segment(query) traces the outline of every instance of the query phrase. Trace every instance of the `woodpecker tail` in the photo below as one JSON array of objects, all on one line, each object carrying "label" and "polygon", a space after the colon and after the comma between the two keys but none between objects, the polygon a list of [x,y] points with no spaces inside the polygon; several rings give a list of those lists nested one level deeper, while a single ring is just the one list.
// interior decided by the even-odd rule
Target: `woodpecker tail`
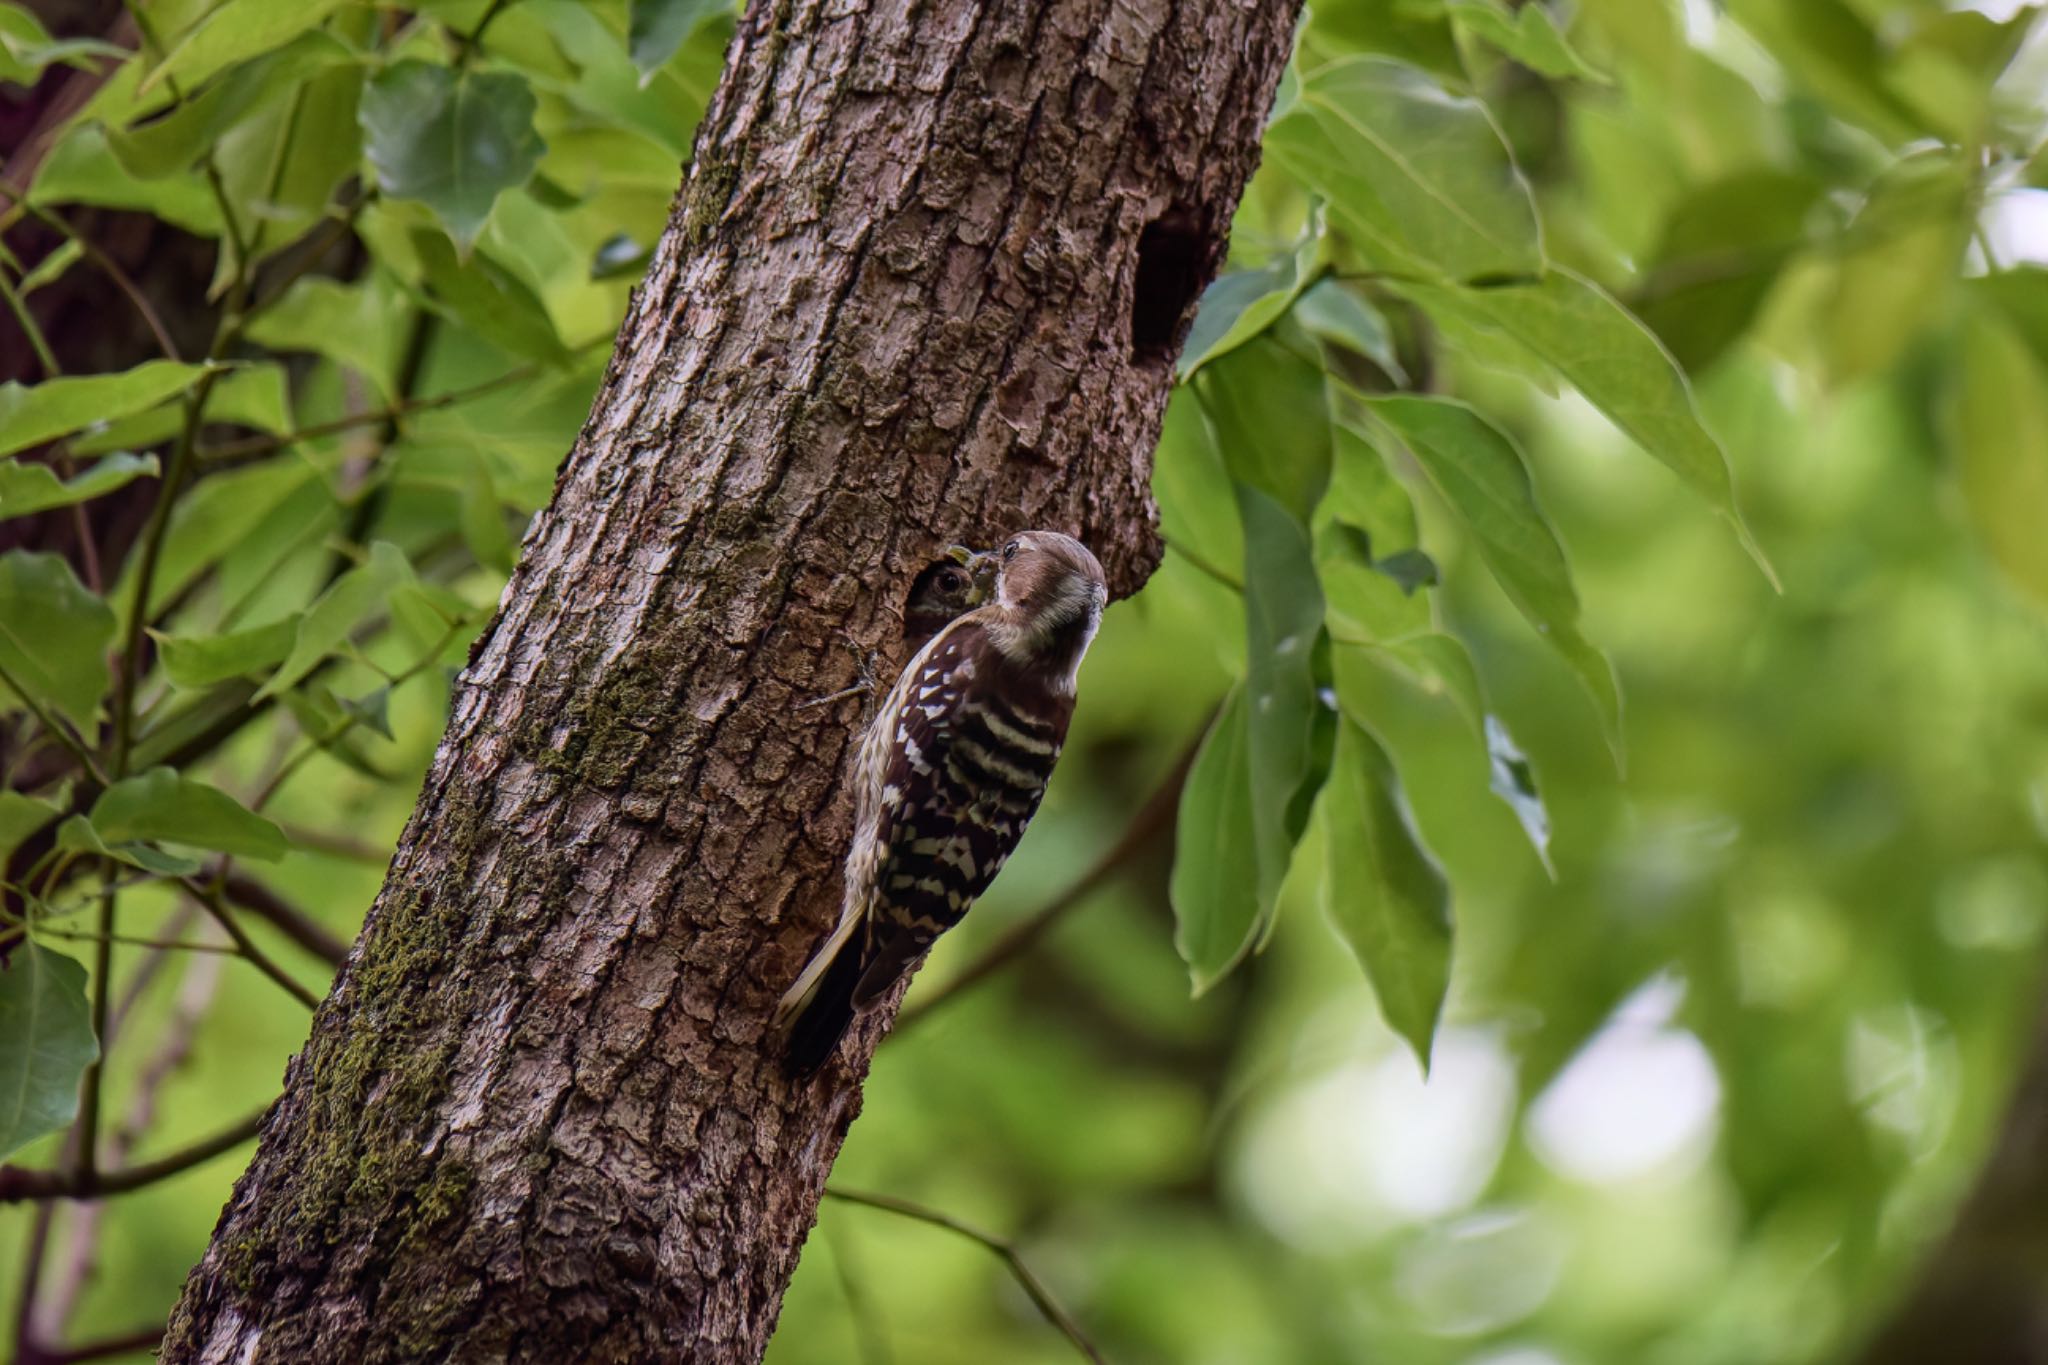
[{"label": "woodpecker tail", "polygon": [[853,937],[859,920],[850,918],[822,945],[779,1004],[772,1028],[782,1036],[787,1067],[792,1076],[803,1077],[813,1074],[827,1062],[854,1016],[852,995],[864,972],[863,954]]}]

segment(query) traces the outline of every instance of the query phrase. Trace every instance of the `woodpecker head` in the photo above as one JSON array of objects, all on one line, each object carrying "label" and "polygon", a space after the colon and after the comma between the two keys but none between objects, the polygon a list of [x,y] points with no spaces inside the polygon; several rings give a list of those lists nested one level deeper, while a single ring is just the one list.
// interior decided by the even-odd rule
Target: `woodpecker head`
[{"label": "woodpecker head", "polygon": [[1097,629],[1108,596],[1104,574],[1095,556],[1080,541],[1059,532],[1027,531],[1011,538],[993,556],[996,566],[990,637],[1001,653],[1015,663],[1048,669],[1054,674],[1056,690],[1073,691],[1073,675]]}]

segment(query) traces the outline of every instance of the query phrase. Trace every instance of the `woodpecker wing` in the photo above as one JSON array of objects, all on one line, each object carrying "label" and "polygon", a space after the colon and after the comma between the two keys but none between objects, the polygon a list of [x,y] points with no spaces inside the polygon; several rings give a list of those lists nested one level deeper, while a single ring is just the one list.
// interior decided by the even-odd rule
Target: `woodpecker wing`
[{"label": "woodpecker wing", "polygon": [[1007,664],[990,644],[982,625],[970,616],[957,621],[934,641],[891,697],[891,709],[878,718],[876,740],[887,745],[883,779],[875,812],[864,971],[852,992],[852,1006],[859,1010],[881,996],[988,887],[1020,839],[1039,803],[1064,739],[1072,702]]}]

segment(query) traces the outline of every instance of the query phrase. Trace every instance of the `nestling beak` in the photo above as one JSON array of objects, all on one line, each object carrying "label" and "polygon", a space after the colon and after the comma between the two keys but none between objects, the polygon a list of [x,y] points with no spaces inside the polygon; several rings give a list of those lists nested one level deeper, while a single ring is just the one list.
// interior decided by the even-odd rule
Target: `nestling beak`
[{"label": "nestling beak", "polygon": [[947,548],[944,555],[967,569],[972,583],[972,599],[976,606],[993,596],[1000,557],[994,552],[977,551],[965,546],[954,545]]}]

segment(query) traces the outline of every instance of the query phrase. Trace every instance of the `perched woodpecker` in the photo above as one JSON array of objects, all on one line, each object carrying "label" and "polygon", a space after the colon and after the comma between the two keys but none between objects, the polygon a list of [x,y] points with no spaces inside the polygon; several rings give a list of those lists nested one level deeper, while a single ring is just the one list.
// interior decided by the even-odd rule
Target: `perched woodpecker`
[{"label": "perched woodpecker", "polygon": [[904,611],[904,630],[907,656],[912,657],[954,618],[985,603],[991,595],[998,556],[957,546],[949,548],[945,557],[927,567],[913,583]]},{"label": "perched woodpecker", "polygon": [[774,1019],[792,1073],[808,1076],[828,1060],[856,1013],[872,1005],[921,960],[939,934],[959,921],[996,876],[1034,814],[1063,744],[1074,703],[1077,670],[1099,624],[1108,593],[1100,563],[1081,542],[1058,532],[1027,531],[994,553],[994,600],[956,617],[925,644],[906,666],[863,737],[857,758],[855,830],[845,866],[845,890],[839,922],[783,998]]}]

